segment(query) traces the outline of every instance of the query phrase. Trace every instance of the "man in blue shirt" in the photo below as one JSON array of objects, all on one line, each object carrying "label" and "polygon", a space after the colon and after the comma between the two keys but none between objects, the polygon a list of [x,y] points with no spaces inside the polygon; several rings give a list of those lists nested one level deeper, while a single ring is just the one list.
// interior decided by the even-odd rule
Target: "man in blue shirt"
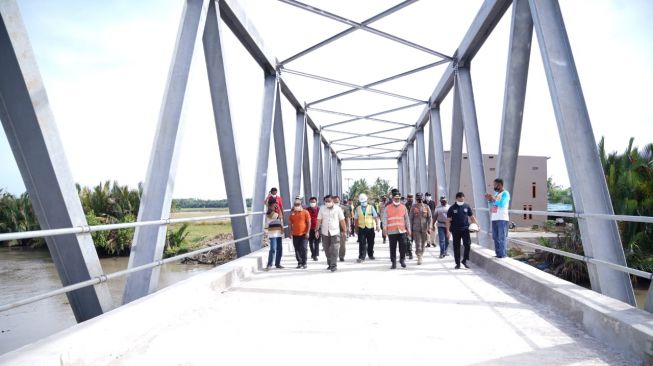
[{"label": "man in blue shirt", "polygon": [[492,236],[494,241],[495,247],[496,258],[505,258],[507,255],[507,243],[509,216],[508,209],[509,211],[510,193],[503,188],[504,181],[500,178],[494,179],[494,193],[486,193],[485,197],[487,200],[491,214],[492,232]]}]

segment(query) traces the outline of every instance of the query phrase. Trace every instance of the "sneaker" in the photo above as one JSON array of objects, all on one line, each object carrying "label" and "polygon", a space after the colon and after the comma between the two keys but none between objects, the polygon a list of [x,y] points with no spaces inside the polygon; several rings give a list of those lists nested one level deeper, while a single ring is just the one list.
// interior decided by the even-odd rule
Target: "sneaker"
[{"label": "sneaker", "polygon": [[264,270],[267,272],[268,271],[273,267],[271,266],[266,266]]},{"label": "sneaker", "polygon": [[335,266],[334,266],[330,268],[331,272],[333,272],[337,271],[337,267]]},{"label": "sneaker", "polygon": [[283,269],[286,268],[281,265],[276,265],[275,267],[278,269]]},{"label": "sneaker", "polygon": [[422,263],[422,258],[420,257],[418,257],[417,262],[418,265],[421,265]]},{"label": "sneaker", "polygon": [[428,243],[427,242],[426,247],[431,247],[431,245],[432,244]]}]

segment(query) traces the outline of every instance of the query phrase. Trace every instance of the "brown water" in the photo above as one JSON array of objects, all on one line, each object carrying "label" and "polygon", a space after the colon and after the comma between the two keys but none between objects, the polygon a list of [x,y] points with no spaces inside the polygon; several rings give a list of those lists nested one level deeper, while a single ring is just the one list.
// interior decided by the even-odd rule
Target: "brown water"
[{"label": "brown water", "polygon": [[[0,313],[0,355],[77,324],[65,295],[60,295]],[[62,287],[53,263],[47,250],[42,251],[0,248],[0,304],[5,304]],[[212,266],[172,263],[163,266],[160,272],[159,289],[180,281],[200,272],[210,270]],[[104,273],[111,273],[127,268],[128,257],[100,259]],[[113,299],[114,306],[120,305],[125,281],[125,276],[108,281],[108,285]]]}]

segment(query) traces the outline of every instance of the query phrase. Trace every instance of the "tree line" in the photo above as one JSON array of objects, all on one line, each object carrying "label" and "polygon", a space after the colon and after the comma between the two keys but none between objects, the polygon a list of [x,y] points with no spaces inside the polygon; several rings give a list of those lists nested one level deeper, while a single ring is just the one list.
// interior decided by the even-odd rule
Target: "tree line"
[{"label": "tree line", "polygon": [[[622,153],[606,153],[603,137],[598,145],[599,153],[615,213],[624,215],[653,216],[653,142],[640,149],[634,146],[634,138],[631,138],[627,147]],[[143,189],[141,183],[135,189],[120,185],[116,182],[106,181],[94,187],[76,186],[84,212],[89,225],[108,224],[136,221]],[[626,222],[619,222],[618,225],[627,260],[631,267],[653,272],[653,224]],[[39,230],[40,228],[27,193],[16,196],[0,189],[0,233]],[[99,255],[127,255],[130,250],[134,229],[122,229],[109,231],[91,233]],[[357,203],[358,195],[363,192],[376,201],[390,190],[389,181],[378,178],[371,186],[364,179],[356,180],[345,194]],[[173,199],[172,210],[206,208],[228,208],[228,200],[209,200],[194,198]],[[571,189],[558,186],[549,180],[548,185],[550,202],[573,203]],[[46,242],[41,238],[15,240],[9,243],[0,243],[6,245],[16,245],[34,247],[42,247]],[[251,207],[251,199],[247,199],[247,205]]]}]

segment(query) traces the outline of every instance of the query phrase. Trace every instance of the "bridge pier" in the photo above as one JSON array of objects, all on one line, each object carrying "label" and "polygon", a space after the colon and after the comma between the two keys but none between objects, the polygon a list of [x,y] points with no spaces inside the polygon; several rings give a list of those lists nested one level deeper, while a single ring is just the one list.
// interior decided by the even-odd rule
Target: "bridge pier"
[{"label": "bridge pier", "polygon": [[[1,1],[0,9],[0,119],[22,177],[41,229],[50,229],[88,226],[73,179],[39,70],[17,4],[13,1]],[[61,281],[64,286],[88,280],[103,273],[90,233],[85,233],[45,237],[46,242]],[[77,321],[82,322],[112,309],[112,300],[106,283],[67,292],[67,297]]]},{"label": "bridge pier", "polygon": [[[594,135],[575,64],[571,48],[558,2],[547,0],[530,0],[529,3],[546,74],[574,199],[575,211],[579,213],[606,214],[610,215],[614,214]],[[585,255],[601,260],[625,266],[627,265],[616,221],[607,221],[595,218],[578,219]],[[631,282],[628,274],[603,266],[587,264],[593,290],[635,306],[635,298]]]},{"label": "bridge pier", "polygon": [[[200,28],[204,29],[208,3],[202,0],[186,1],[169,72],[148,166],[138,213],[138,221],[158,220],[169,217],[177,167],[181,122],[181,114],[187,86],[192,59]],[[165,245],[167,226],[142,226],[135,229],[129,260],[128,269],[162,259]],[[160,267],[131,273],[127,278],[123,295],[123,305],[157,290]]]}]

